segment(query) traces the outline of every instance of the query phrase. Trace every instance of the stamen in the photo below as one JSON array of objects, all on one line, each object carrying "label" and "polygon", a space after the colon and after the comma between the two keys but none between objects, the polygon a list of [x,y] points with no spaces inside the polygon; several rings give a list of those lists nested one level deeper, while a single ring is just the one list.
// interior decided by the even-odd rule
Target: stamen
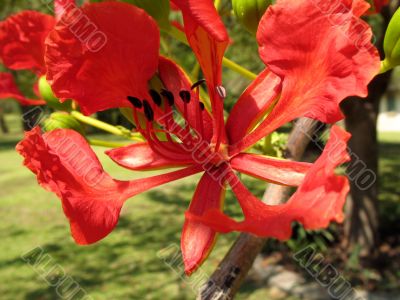
[{"label": "stamen", "polygon": [[142,108],[142,104],[141,100],[135,97],[129,96],[127,96],[127,99],[134,107],[139,109]]},{"label": "stamen", "polygon": [[189,91],[185,90],[183,90],[179,92],[179,95],[183,102],[185,103],[189,103],[191,99],[191,95]]},{"label": "stamen", "polygon": [[192,90],[196,88],[206,82],[206,80],[204,79],[202,79],[196,82],[191,86],[191,90]]},{"label": "stamen", "polygon": [[168,91],[169,90],[162,89],[161,91],[161,95],[166,98],[167,102],[169,106],[173,106],[174,104],[174,96],[172,92]]},{"label": "stamen", "polygon": [[153,110],[150,105],[148,101],[147,100],[143,100],[143,104],[144,112],[146,119],[150,122],[152,122],[154,119],[154,114]]},{"label": "stamen", "polygon": [[162,102],[162,100],[160,94],[155,90],[151,89],[150,88],[149,93],[154,103],[159,107],[161,106]]},{"label": "stamen", "polygon": [[221,85],[216,87],[216,91],[220,97],[221,99],[225,99],[227,95],[226,93],[226,89]]}]

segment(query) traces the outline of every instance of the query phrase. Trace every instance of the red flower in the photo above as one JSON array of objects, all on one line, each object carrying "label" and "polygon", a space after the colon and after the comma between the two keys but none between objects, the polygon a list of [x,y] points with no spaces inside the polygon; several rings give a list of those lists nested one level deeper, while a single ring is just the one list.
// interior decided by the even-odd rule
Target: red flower
[{"label": "red flower", "polygon": [[[44,42],[47,36],[54,26],[56,21],[54,17],[40,12],[27,10],[9,17],[0,23],[0,59],[5,66],[12,70],[29,70],[33,72],[39,77],[45,74],[46,70],[44,62],[44,50],[45,46]],[[12,89],[8,90],[4,90],[8,85],[1,85],[2,94],[9,95],[6,97],[12,97],[19,101],[22,105],[32,105],[43,104],[43,101],[31,101],[22,96],[20,92],[16,95],[12,96],[14,92],[14,84],[8,86]],[[61,14],[66,7],[72,7],[74,0],[55,0],[56,13]],[[2,75],[2,79],[6,78],[11,82],[13,78],[7,78],[11,75]]]},{"label": "red flower", "polygon": [[133,93],[139,97],[148,97],[147,88],[147,82],[153,76],[157,69],[158,60],[159,32],[156,22],[142,10],[128,4],[115,2],[108,2],[83,6],[81,13],[97,26],[99,32],[106,36],[106,44],[98,51],[92,51],[87,44],[88,36],[76,34],[70,27],[74,14],[64,14],[62,19],[50,34],[47,43],[46,61],[48,68],[47,78],[50,83],[57,97],[62,101],[66,99],[74,99],[80,104],[83,112],[88,114],[114,107],[131,106],[125,97]]},{"label": "red flower", "polygon": [[371,8],[369,12],[370,14],[379,13],[380,13],[383,7],[389,4],[389,0],[374,0],[369,2],[372,2]]},{"label": "red flower", "polygon": [[89,244],[95,242],[109,234],[117,224],[121,208],[126,199],[159,185],[194,174],[202,170],[198,167],[191,167],[163,175],[154,176],[149,178],[129,181],[121,181],[113,179],[103,170],[95,154],[91,149],[84,137],[75,131],[67,129],[60,129],[42,134],[38,126],[25,134],[25,138],[17,145],[16,149],[24,158],[24,164],[37,175],[38,181],[44,188],[57,194],[62,200],[63,209],[70,222],[72,235],[78,244]]},{"label": "red flower", "polygon": [[[343,204],[348,188],[347,178],[333,174],[335,167],[347,160],[346,145],[349,135],[337,127],[333,127],[330,139],[321,157],[313,164],[287,161],[259,155],[244,153],[246,149],[284,124],[298,117],[305,116],[332,123],[342,118],[339,108],[339,102],[349,95],[366,96],[368,83],[379,71],[380,64],[377,50],[370,44],[372,32],[359,17],[368,8],[363,1],[342,0],[342,7],[333,0],[324,0],[323,4],[341,8],[328,14],[312,1],[302,0],[297,1],[281,0],[269,8],[261,22],[257,37],[260,47],[260,54],[267,67],[247,89],[237,102],[225,124],[223,116],[223,101],[226,92],[222,86],[221,63],[229,38],[211,0],[173,0],[183,13],[186,35],[205,76],[211,102],[211,114],[206,110],[199,98],[197,83],[193,87],[184,72],[171,60],[158,56],[159,34],[154,21],[141,10],[127,4],[112,2],[88,5],[81,9],[108,38],[107,45],[94,53],[68,30],[67,22],[60,22],[47,39],[46,61],[48,76],[55,92],[60,98],[75,98],[87,114],[112,107],[130,106],[139,131],[148,141],[107,152],[109,156],[120,165],[133,170],[144,170],[177,166],[188,167],[196,171],[205,170],[187,213],[182,235],[182,248],[186,272],[190,273],[195,270],[211,250],[218,232],[236,230],[250,232],[260,236],[289,239],[291,221],[299,221],[307,228],[324,228],[332,221],[341,221]],[[67,216],[82,224],[96,224],[97,230],[103,232],[95,238],[86,237],[87,243],[97,240],[115,227],[118,209],[108,209],[113,200],[135,195],[107,177],[107,190],[118,190],[123,196],[117,196],[115,192],[95,194],[90,188],[71,188],[81,194],[72,201],[68,200],[70,188],[66,180],[56,185],[63,202],[69,204]],[[269,182],[300,187],[287,204],[275,206],[266,205],[256,199],[242,184],[233,170],[245,173]],[[237,222],[222,213],[222,207],[226,183],[231,186],[243,210],[245,221]],[[160,94],[147,88],[147,81],[157,73],[164,87]],[[54,180],[41,179],[40,168],[33,168],[42,183],[53,185]],[[64,163],[65,158],[53,151],[54,160],[58,159],[56,166]],[[63,171],[69,178],[77,172],[75,168],[69,167]],[[173,115],[174,107],[184,123],[180,124]],[[45,153],[37,153],[40,160],[52,149],[47,148]],[[81,151],[93,154],[85,145]],[[53,176],[55,171],[50,168],[46,174]],[[22,143],[19,150],[24,153],[26,146]],[[146,121],[139,121],[144,113]]]}]

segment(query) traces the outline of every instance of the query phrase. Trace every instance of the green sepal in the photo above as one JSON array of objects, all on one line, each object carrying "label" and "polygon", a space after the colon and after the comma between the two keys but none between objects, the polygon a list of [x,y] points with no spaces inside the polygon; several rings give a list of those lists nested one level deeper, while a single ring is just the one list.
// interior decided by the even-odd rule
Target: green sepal
[{"label": "green sepal", "polygon": [[39,78],[38,86],[39,92],[41,96],[42,99],[45,100],[48,106],[57,110],[60,110],[67,111],[71,110],[72,102],[71,100],[68,100],[62,103],[59,100],[54,94],[49,83],[47,81],[44,75]]},{"label": "green sepal", "polygon": [[54,112],[43,122],[42,127],[44,131],[51,131],[57,129],[70,129],[74,130],[78,132],[82,135],[84,135],[84,130],[82,124],[72,116],[69,114],[65,112]]}]

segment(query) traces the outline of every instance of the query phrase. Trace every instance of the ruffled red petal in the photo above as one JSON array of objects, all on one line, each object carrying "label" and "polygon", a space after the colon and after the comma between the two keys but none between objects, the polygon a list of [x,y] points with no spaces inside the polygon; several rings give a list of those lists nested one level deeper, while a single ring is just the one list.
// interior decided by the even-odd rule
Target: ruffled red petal
[{"label": "ruffled red petal", "polygon": [[0,59],[3,61],[4,65],[11,69],[18,70],[26,69],[27,70],[32,70],[41,74],[45,73],[44,58],[44,42],[49,33],[53,28],[55,24],[55,20],[54,17],[35,11],[24,11],[15,15],[11,16],[4,21],[0,23]]},{"label": "ruffled red petal", "polygon": [[238,222],[225,215],[219,210],[211,209],[201,217],[187,213],[188,218],[202,222],[219,232],[240,231],[248,232],[263,237],[273,237],[283,240],[289,239],[291,235],[291,224],[295,221],[302,223],[306,229],[315,229],[326,228],[331,221],[343,222],[343,208],[346,196],[349,190],[349,183],[346,177],[335,175],[334,171],[337,166],[350,159],[347,150],[347,141],[350,135],[341,128],[334,126],[331,131],[331,136],[321,156],[314,164],[307,174],[303,182],[287,203],[273,206],[265,204],[255,197],[240,181],[232,172],[227,179],[236,195],[241,206],[245,217],[244,221]]},{"label": "ruffled red petal", "polygon": [[298,186],[303,182],[305,175],[311,168],[312,164],[308,163],[290,161],[288,160],[280,159],[259,155],[242,153],[234,157],[230,162],[232,168],[238,171],[263,180],[274,183],[291,186]]},{"label": "ruffled red petal", "polygon": [[64,212],[70,222],[71,233],[77,244],[91,244],[107,236],[114,228],[118,222],[120,211],[125,200],[133,196],[159,185],[191,175],[201,171],[201,167],[192,167],[161,175],[130,181],[121,181],[113,179],[103,169],[95,154],[90,147],[85,139],[75,131],[62,129],[49,132],[42,135],[40,129],[37,127],[25,134],[25,138],[17,145],[16,149],[24,158],[24,165],[37,175],[38,182],[46,189],[55,193],[62,201]]},{"label": "ruffled red petal", "polygon": [[166,168],[183,166],[193,164],[193,160],[190,155],[182,157],[177,153],[175,160],[168,159],[154,152],[148,143],[136,143],[125,147],[113,149],[106,152],[106,153],[113,161],[122,166],[129,169],[134,170],[150,170]]},{"label": "ruffled red petal", "polygon": [[367,7],[363,1],[340,0],[340,6],[336,0],[320,0],[316,1],[300,0],[294,2],[290,0],[279,0],[276,5],[270,6],[261,21],[258,30],[257,37],[260,47],[260,56],[270,70],[282,78],[282,95],[275,108],[269,115],[237,148],[241,149],[246,148],[285,123],[297,117],[305,116],[329,123],[333,123],[343,118],[338,104],[348,96],[359,96],[364,97],[368,94],[367,85],[380,70],[380,59],[377,49],[371,44],[372,32],[370,26],[358,17]]},{"label": "ruffled red petal", "polygon": [[24,96],[20,91],[16,85],[13,78],[12,74],[3,72],[0,72],[0,99],[13,98],[18,101],[21,105],[42,105],[46,104],[46,102],[42,100],[29,99]]},{"label": "ruffled red petal", "polygon": [[[105,2],[86,5],[81,10],[75,9],[64,14],[46,41],[47,46],[45,59],[48,70],[47,77],[56,96],[61,99],[75,99],[81,106],[85,114],[116,107],[132,107],[126,98],[132,96],[149,99],[147,83],[155,73],[158,67],[159,31],[156,22],[141,9],[129,4],[118,2]],[[75,16],[82,13],[85,17],[77,21]]]},{"label": "ruffled red petal", "polygon": [[271,106],[277,100],[282,87],[281,84],[281,80],[278,76],[266,69],[258,75],[258,76],[243,93],[233,107],[230,113],[226,124],[226,128],[230,144],[233,145],[240,141],[250,130],[254,128]]},{"label": "ruffled red petal", "polygon": [[[214,245],[217,233],[214,230],[198,221],[194,220],[186,219],[183,228],[181,239],[181,246],[186,275],[189,275],[197,269],[205,260],[211,251]],[[188,212],[191,214],[199,216],[210,209],[220,209],[222,205],[225,194],[225,187],[206,172],[203,176],[198,184],[197,188],[190,205]]]}]

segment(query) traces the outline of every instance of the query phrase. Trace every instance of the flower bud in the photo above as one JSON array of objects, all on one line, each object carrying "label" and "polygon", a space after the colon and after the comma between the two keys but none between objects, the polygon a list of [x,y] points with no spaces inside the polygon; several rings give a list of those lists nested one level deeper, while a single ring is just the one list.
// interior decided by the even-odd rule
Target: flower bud
[{"label": "flower bud", "polygon": [[232,6],[236,17],[241,24],[249,31],[254,34],[256,34],[259,22],[264,14],[270,4],[271,6],[272,0],[232,0]]},{"label": "flower bud", "polygon": [[164,28],[168,28],[170,25],[169,19],[170,9],[170,1],[168,0],[131,0],[127,1],[127,2],[131,3],[136,6],[143,9],[151,16],[155,19],[160,27]]},{"label": "flower bud", "polygon": [[84,130],[80,122],[75,119],[74,117],[69,114],[65,112],[54,112],[43,122],[43,126],[44,131],[51,131],[57,129],[72,129],[80,133],[80,134],[84,135]]},{"label": "flower bud", "polygon": [[41,76],[39,80],[38,86],[40,95],[42,99],[46,101],[47,105],[55,109],[60,110],[69,110],[71,106],[71,101],[67,101],[63,103],[61,103],[57,97],[54,94],[50,86],[45,77],[46,76]]},{"label": "flower bud", "polygon": [[384,45],[385,59],[382,64],[383,72],[388,70],[396,66],[400,65],[400,7],[393,16],[388,26],[385,37],[384,41]]}]

